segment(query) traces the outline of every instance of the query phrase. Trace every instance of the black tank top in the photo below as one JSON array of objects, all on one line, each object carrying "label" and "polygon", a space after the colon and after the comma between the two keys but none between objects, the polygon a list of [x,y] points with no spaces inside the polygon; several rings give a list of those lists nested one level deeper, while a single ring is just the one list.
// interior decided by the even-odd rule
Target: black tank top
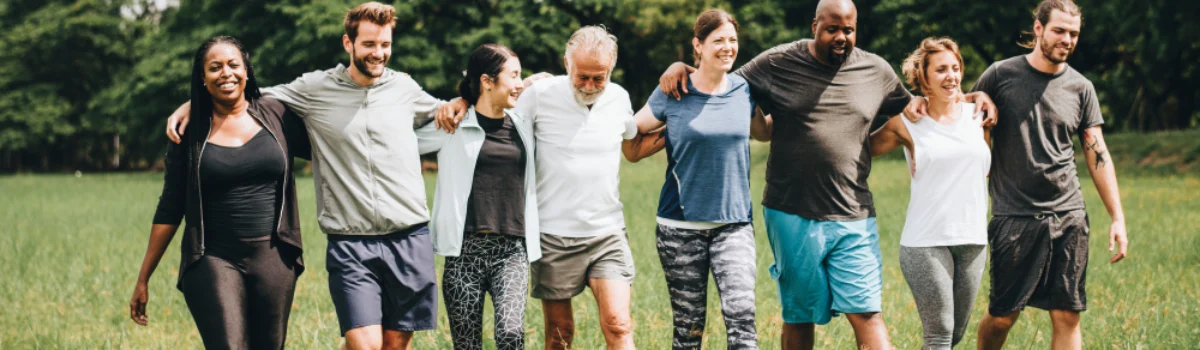
[{"label": "black tank top", "polygon": [[276,228],[276,217],[278,213],[278,193],[286,166],[286,161],[279,145],[264,128],[239,148],[207,143],[200,159],[200,182],[203,210],[204,229],[207,237],[214,240],[251,238],[269,236]]}]

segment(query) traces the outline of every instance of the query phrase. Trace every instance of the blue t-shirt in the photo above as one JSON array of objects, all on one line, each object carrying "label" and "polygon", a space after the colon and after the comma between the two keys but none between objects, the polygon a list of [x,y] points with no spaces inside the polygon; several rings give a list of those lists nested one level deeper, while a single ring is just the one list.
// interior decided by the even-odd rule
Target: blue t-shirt
[{"label": "blue t-shirt", "polygon": [[712,95],[701,93],[689,81],[688,92],[679,100],[669,97],[658,88],[650,96],[648,103],[655,118],[666,123],[666,150],[668,157],[665,182],[660,195],[658,217],[674,220],[698,222],[734,223],[751,222],[752,208],[749,186],[750,159],[749,154],[750,123],[755,106],[750,93],[750,87],[742,77],[734,74],[726,74],[730,88],[722,94]]}]

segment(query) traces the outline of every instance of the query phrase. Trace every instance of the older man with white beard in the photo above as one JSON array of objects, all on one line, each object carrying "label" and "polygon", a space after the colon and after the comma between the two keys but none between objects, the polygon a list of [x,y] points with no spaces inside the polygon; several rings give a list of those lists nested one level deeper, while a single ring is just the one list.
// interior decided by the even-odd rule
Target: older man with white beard
[{"label": "older man with white beard", "polygon": [[[587,287],[591,288],[598,304],[601,327],[609,349],[633,349],[630,301],[634,270],[618,189],[622,140],[634,138],[637,131],[628,92],[609,80],[617,58],[617,40],[602,27],[588,26],[575,31],[566,45],[564,60],[569,75],[539,79],[523,91],[514,111],[535,121],[537,185],[543,257],[532,264],[533,297],[543,300],[547,349],[571,348],[575,330],[571,299]],[[457,124],[451,112],[465,109],[459,101],[444,106],[437,122],[451,131]]]}]

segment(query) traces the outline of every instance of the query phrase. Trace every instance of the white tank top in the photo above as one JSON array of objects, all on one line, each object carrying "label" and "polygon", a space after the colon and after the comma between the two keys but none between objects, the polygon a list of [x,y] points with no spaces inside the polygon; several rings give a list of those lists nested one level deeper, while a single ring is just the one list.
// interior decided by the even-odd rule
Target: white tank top
[{"label": "white tank top", "polygon": [[913,247],[951,246],[972,244],[987,245],[987,212],[988,208],[986,180],[991,163],[991,152],[984,138],[980,119],[973,119],[974,104],[960,103],[955,106],[955,119],[947,124],[940,123],[931,118],[923,118],[914,123],[901,117],[913,141],[912,153],[905,147],[905,154],[911,174],[910,201],[900,243],[904,246]]}]

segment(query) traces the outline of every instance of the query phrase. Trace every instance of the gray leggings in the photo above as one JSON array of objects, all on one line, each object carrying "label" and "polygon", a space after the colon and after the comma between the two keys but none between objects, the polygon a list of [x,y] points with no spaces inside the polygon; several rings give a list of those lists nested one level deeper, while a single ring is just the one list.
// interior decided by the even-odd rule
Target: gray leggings
[{"label": "gray leggings", "polygon": [[957,246],[927,247],[900,247],[900,266],[914,298],[924,331],[924,344],[921,349],[950,349],[962,339],[980,283],[986,260],[985,245],[961,245]]},{"label": "gray leggings", "polygon": [[710,270],[716,283],[726,327],[728,349],[758,349],[755,322],[755,305],[756,251],[753,225],[749,223],[736,223],[709,230],[693,230],[657,225],[657,248],[664,271],[673,311],[674,335],[672,348],[678,350],[701,349],[706,321],[708,278]]}]

